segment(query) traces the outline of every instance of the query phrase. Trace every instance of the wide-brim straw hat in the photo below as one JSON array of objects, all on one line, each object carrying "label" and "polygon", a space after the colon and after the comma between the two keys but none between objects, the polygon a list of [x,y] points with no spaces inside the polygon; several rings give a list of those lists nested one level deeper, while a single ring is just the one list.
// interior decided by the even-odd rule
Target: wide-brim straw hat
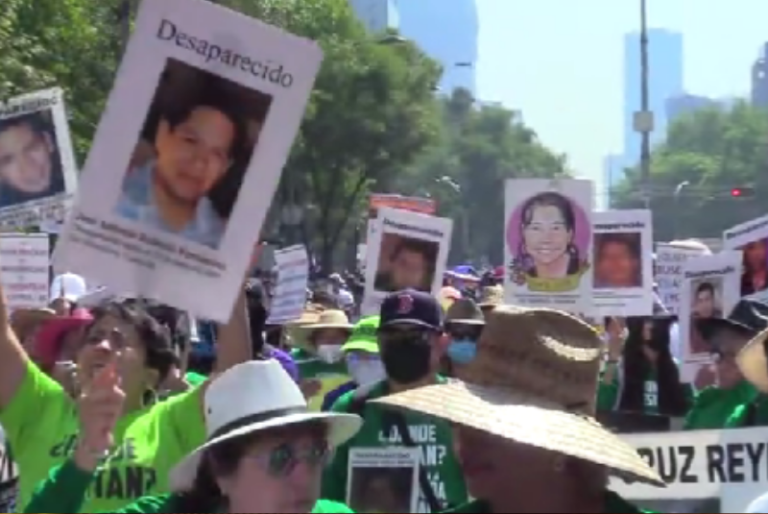
[{"label": "wide-brim straw hat", "polygon": [[485,325],[485,317],[480,307],[472,299],[466,298],[458,300],[452,304],[446,312],[445,325],[453,324]]},{"label": "wide-brim straw hat", "polygon": [[482,308],[491,308],[504,303],[504,293],[503,286],[499,285],[492,286],[487,286],[482,288],[480,292],[480,298],[477,304]]},{"label": "wide-brim straw hat", "polygon": [[310,411],[306,401],[299,387],[275,359],[262,361],[251,361],[234,366],[212,382],[205,393],[205,419],[207,438],[205,442],[190,453],[170,471],[170,490],[176,492],[192,490],[205,451],[226,441],[265,430],[276,429],[312,422],[322,422],[328,426],[327,439],[332,448],[338,447],[356,434],[363,420],[355,414]]},{"label": "wide-brim straw hat", "polygon": [[456,372],[458,380],[409,390],[371,401],[418,412],[477,429],[506,439],[602,465],[613,475],[624,479],[664,487],[664,482],[637,452],[635,448],[605,428],[595,420],[597,387],[602,351],[602,341],[588,324],[564,312],[546,309],[529,309],[505,305],[496,307],[489,315],[474,360]]},{"label": "wide-brim straw hat", "polygon": [[766,354],[766,342],[768,339],[768,330],[763,330],[751,339],[742,349],[738,354],[736,358],[736,363],[744,378],[762,393],[768,394],[768,357]]},{"label": "wide-brim straw hat", "polygon": [[339,329],[351,332],[353,327],[344,311],[335,309],[329,309],[321,312],[318,317],[316,322],[302,325],[298,328],[301,330],[312,331],[323,329]]}]

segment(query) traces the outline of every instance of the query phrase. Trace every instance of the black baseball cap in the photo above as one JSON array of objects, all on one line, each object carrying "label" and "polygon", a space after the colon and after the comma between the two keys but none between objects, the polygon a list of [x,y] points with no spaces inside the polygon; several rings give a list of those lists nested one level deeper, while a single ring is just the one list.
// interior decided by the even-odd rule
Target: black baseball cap
[{"label": "black baseball cap", "polygon": [[747,297],[741,299],[726,318],[705,318],[696,320],[696,325],[704,340],[711,340],[717,332],[723,329],[730,329],[743,334],[748,337],[754,336],[768,328],[768,304],[764,299]]},{"label": "black baseball cap", "polygon": [[406,289],[391,293],[385,297],[380,308],[380,329],[394,325],[408,324],[415,325],[434,330],[442,330],[442,309],[436,298],[430,294],[412,289]]}]

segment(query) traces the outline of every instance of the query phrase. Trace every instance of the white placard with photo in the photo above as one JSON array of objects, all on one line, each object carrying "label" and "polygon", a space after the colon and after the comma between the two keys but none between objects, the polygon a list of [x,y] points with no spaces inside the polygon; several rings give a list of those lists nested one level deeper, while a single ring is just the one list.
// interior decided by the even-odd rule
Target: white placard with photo
[{"label": "white placard with photo", "polygon": [[741,261],[741,251],[724,251],[714,255],[696,257],[689,260],[684,264],[680,299],[679,318],[682,364],[682,379],[686,382],[698,382],[695,377],[700,372],[710,373],[711,359],[711,348],[701,335],[696,325],[696,320],[714,317],[727,317],[740,298],[739,289]]},{"label": "white placard with photo", "polygon": [[377,309],[380,302],[388,293],[408,288],[415,289],[437,295],[441,287],[451,240],[453,223],[451,219],[431,216],[397,209],[380,208],[375,222],[378,227],[366,248],[365,293],[362,310],[366,313],[372,313]]},{"label": "white placard with photo", "polygon": [[267,324],[284,324],[290,321],[298,319],[305,310],[307,299],[307,291],[309,271],[309,264],[306,250],[303,245],[297,245],[278,250],[274,254],[277,270],[277,282],[271,302]]},{"label": "white placard with photo", "polygon": [[393,447],[382,448],[350,448],[349,453],[346,491],[347,490],[346,502],[354,512],[419,512],[419,470],[421,451],[418,447]]},{"label": "white placard with photo", "polygon": [[27,227],[49,220],[63,220],[65,211],[71,204],[72,198],[77,188],[77,171],[65,108],[63,92],[59,87],[14,97],[5,103],[0,102],[0,227]]},{"label": "white placard with photo", "polygon": [[610,487],[625,499],[649,508],[645,501],[651,500],[660,501],[686,503],[686,509],[675,510],[656,508],[655,512],[744,512],[751,501],[768,490],[768,446],[766,442],[764,427],[751,428],[731,428],[720,430],[702,430],[637,434],[622,434],[622,438],[637,448],[638,452],[659,474],[666,483],[667,488],[659,488],[637,483],[629,484],[617,478],[611,480]]},{"label": "white placard with photo", "polygon": [[657,293],[661,302],[670,313],[677,314],[680,303],[680,294],[683,275],[683,269],[687,260],[704,255],[703,249],[679,246],[668,243],[656,243],[656,259],[654,276],[657,286]]},{"label": "white placard with photo", "polygon": [[506,302],[531,307],[548,307],[576,313],[588,313],[593,311],[592,291],[593,277],[592,254],[592,225],[593,185],[591,181],[567,179],[509,179],[505,185],[505,272],[504,286]]},{"label": "white placard with photo", "polygon": [[49,294],[49,240],[47,234],[9,234],[0,234],[0,275],[6,300],[11,310],[26,308],[42,308],[48,306]]},{"label": "white placard with photo", "polygon": [[595,312],[600,316],[644,316],[653,314],[653,270],[652,253],[653,245],[651,212],[647,210],[618,210],[592,213],[594,259],[593,298]]},{"label": "white placard with photo", "polygon": [[55,266],[86,274],[102,284],[175,306],[203,318],[226,323],[249,262],[320,65],[322,53],[317,44],[204,0],[144,0],[83,172],[78,203],[65,226],[54,256]]},{"label": "white placard with photo", "polygon": [[743,254],[740,287],[740,293],[742,297],[751,296],[763,299],[768,298],[768,215],[738,225],[723,232],[723,249],[730,250],[741,250]]}]

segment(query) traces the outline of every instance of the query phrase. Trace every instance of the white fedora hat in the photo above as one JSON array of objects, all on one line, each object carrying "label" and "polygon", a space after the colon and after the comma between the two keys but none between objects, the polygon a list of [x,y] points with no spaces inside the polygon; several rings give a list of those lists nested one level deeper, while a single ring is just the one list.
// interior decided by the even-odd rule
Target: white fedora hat
[{"label": "white fedora hat", "polygon": [[323,421],[329,425],[328,440],[331,447],[337,447],[356,434],[363,421],[358,415],[328,412],[310,412],[301,391],[294,381],[284,370],[278,361],[271,359],[263,361],[251,361],[234,366],[212,382],[205,395],[205,416],[207,441],[193,451],[170,471],[170,487],[172,491],[186,491],[191,488],[197,475],[201,459],[206,449],[221,442],[258,431],[313,421]]}]

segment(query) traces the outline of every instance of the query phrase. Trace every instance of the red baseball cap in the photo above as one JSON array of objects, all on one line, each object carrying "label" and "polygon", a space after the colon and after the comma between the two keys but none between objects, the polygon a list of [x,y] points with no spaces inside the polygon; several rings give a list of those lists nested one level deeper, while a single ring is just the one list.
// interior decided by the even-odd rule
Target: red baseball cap
[{"label": "red baseball cap", "polygon": [[80,308],[74,310],[70,316],[58,317],[51,318],[42,324],[36,337],[35,346],[35,358],[40,365],[45,369],[51,369],[58,359],[63,338],[69,331],[86,326],[93,321],[93,317],[87,309]]}]

